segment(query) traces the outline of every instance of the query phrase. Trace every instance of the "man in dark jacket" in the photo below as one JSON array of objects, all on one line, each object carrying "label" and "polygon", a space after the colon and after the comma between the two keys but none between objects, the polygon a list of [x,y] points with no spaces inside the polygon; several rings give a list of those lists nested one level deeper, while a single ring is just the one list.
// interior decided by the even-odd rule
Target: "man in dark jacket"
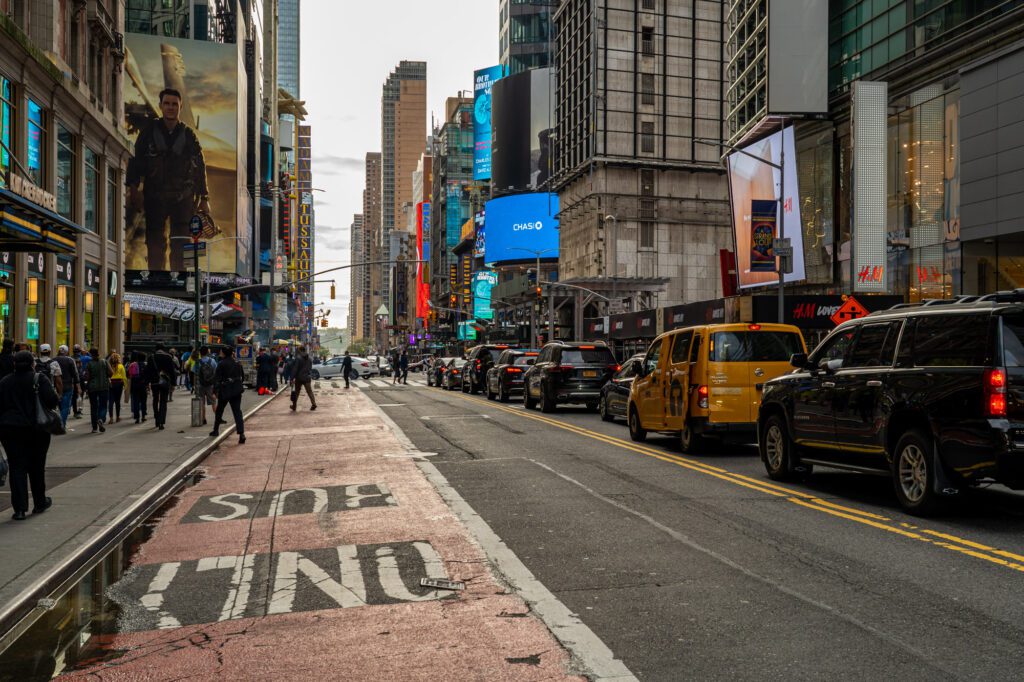
[{"label": "man in dark jacket", "polygon": [[147,366],[147,373],[150,381],[153,398],[153,407],[155,423],[159,430],[163,430],[165,426],[169,393],[177,380],[177,372],[174,360],[162,343],[157,343],[156,350]]},{"label": "man in dark jacket", "polygon": [[75,400],[80,391],[80,378],[77,363],[68,354],[68,349],[67,345],[60,345],[58,351],[58,356],[54,359],[60,368],[63,385],[63,391],[61,396],[60,411],[62,421],[65,426]]},{"label": "man in dark jacket", "polygon": [[14,372],[14,342],[9,338],[3,340],[2,347],[0,351],[0,379]]},{"label": "man in dark jacket", "polygon": [[33,513],[40,513],[52,506],[52,500],[45,495],[45,463],[51,437],[49,433],[36,427],[35,420],[37,387],[39,401],[46,409],[55,409],[59,403],[59,398],[47,376],[34,372],[34,359],[29,351],[21,351],[13,356],[14,372],[0,380],[0,440],[7,454],[10,468],[11,500],[14,520],[25,520],[28,507],[28,490],[30,482],[34,506]]},{"label": "man in dark jacket", "polygon": [[106,431],[104,425],[107,415],[107,407],[109,400],[110,381],[112,372],[108,363],[100,357],[100,352],[96,347],[90,350],[92,359],[86,365],[84,372],[90,405],[90,414],[93,433]]},{"label": "man in dark jacket", "polygon": [[245,444],[244,423],[241,407],[241,401],[244,388],[244,371],[241,365],[235,361],[229,348],[220,348],[221,357],[216,367],[214,383],[217,391],[217,403],[214,427],[209,436],[214,437],[219,436],[219,426],[224,423],[223,414],[226,406],[230,405],[234,419],[237,433],[239,437],[239,444]]},{"label": "man in dark jacket", "polygon": [[292,374],[291,410],[295,411],[300,390],[304,388],[309,397],[312,404],[311,411],[316,410],[317,407],[315,398],[312,388],[312,361],[304,346],[300,346],[296,357],[292,365],[293,369]]},{"label": "man in dark jacket", "polygon": [[351,376],[353,362],[349,352],[346,349],[342,362],[342,372],[344,377],[346,389],[350,388],[350,374]]}]

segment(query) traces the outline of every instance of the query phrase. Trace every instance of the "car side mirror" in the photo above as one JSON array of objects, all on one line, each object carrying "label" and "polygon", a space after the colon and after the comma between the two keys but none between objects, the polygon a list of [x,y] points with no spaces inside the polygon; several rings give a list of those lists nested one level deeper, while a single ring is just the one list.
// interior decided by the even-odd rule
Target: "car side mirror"
[{"label": "car side mirror", "polygon": [[808,355],[805,353],[796,353],[790,356],[790,364],[794,367],[800,369],[805,369],[808,365]]},{"label": "car side mirror", "polygon": [[536,360],[534,358],[530,358],[526,360],[526,364],[527,366],[531,366],[535,364]]},{"label": "car side mirror", "polygon": [[819,364],[819,369],[820,369],[829,374],[833,374],[841,368],[843,363],[843,359],[834,359],[830,360],[822,360]]}]

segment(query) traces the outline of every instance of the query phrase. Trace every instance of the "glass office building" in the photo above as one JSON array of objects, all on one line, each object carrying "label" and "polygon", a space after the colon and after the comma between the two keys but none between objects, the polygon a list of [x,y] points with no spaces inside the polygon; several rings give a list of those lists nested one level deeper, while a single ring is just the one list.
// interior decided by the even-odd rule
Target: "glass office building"
[{"label": "glass office building", "polygon": [[506,73],[514,74],[534,68],[546,67],[551,64],[551,48],[552,34],[551,15],[559,3],[555,0],[501,0],[499,10],[500,19],[499,38],[499,51],[501,64],[506,68]]}]

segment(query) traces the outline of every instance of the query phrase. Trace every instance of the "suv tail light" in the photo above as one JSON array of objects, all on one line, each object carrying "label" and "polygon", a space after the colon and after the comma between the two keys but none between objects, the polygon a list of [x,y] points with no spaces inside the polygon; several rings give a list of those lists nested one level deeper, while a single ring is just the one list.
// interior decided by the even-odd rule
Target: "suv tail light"
[{"label": "suv tail light", "polygon": [[985,410],[988,416],[1000,418],[1006,417],[1007,411],[1006,391],[1007,379],[1004,369],[991,369],[986,371],[985,386]]},{"label": "suv tail light", "polygon": [[617,372],[621,370],[621,365],[617,364],[608,364],[608,369],[614,372]]},{"label": "suv tail light", "polygon": [[482,362],[480,359],[476,359],[475,362],[475,366],[478,371],[481,368]]},{"label": "suv tail light", "polygon": [[698,407],[701,409],[708,409],[709,403],[709,389],[707,385],[702,385],[697,388],[698,402]]},{"label": "suv tail light", "polygon": [[523,369],[516,367],[507,367],[504,371],[508,374],[522,373]]}]

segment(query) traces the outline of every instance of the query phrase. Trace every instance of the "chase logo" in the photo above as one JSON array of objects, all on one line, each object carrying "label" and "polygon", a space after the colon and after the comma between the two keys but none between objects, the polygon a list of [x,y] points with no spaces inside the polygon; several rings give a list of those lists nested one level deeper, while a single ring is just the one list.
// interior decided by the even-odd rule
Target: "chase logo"
[{"label": "chase logo", "polygon": [[543,229],[543,221],[534,221],[536,222],[517,223],[513,223],[512,227],[514,231],[522,231],[539,230]]}]

